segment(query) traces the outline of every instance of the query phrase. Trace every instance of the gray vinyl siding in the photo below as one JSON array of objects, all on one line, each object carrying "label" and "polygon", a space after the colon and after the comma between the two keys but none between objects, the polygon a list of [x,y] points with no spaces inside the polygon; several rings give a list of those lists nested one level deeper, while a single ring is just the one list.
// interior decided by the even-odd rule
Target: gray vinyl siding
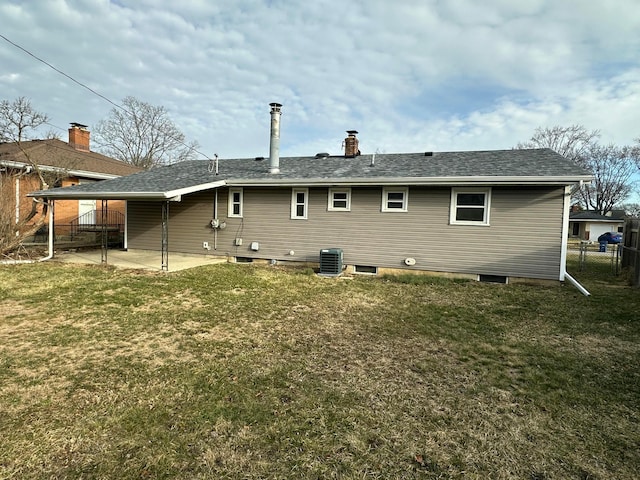
[{"label": "gray vinyl siding", "polygon": [[[328,188],[309,188],[308,220],[290,219],[291,188],[243,188],[243,218],[227,218],[228,189],[220,189],[218,193],[218,218],[226,223],[226,228],[215,233],[208,225],[213,215],[213,191],[184,196],[182,202],[170,203],[169,232],[169,251],[299,261],[317,261],[321,248],[343,248],[345,264],[463,273],[554,279],[559,279],[562,232],[563,187],[493,187],[489,226],[449,225],[451,188],[409,187],[408,212],[381,212],[382,187],[353,187],[351,191],[351,212],[328,211]],[[160,203],[129,201],[129,248],[160,249]],[[403,260],[409,257],[416,259],[415,267],[407,267]],[[259,251],[255,252],[250,249],[251,242],[259,242]],[[202,241],[210,242],[212,251],[202,249]],[[234,238],[242,238],[242,246],[234,246]]]}]

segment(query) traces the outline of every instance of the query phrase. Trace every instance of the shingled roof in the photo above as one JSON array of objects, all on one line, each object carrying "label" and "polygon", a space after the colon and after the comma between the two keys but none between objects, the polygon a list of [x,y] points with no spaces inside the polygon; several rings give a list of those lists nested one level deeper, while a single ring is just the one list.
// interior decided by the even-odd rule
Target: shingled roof
[{"label": "shingled roof", "polygon": [[570,220],[580,222],[596,222],[615,223],[619,223],[624,221],[624,216],[620,216],[614,215],[608,216],[602,215],[592,211],[581,211],[577,212],[570,212]]},{"label": "shingled roof", "polygon": [[280,157],[280,173],[269,173],[269,159],[221,159],[218,163],[218,175],[207,160],[187,161],[99,183],[35,192],[30,196],[44,196],[55,198],[137,198],[164,199],[226,185],[231,186],[335,186],[382,185],[565,185],[592,180],[590,173],[550,149],[515,149],[510,150],[361,155],[350,159],[343,156],[313,157]]},{"label": "shingled roof", "polygon": [[[46,139],[21,142],[0,143],[0,165],[22,168],[30,163],[35,163],[39,166],[65,170],[71,175],[100,179],[108,179],[140,172],[142,169],[95,152],[79,150],[65,142],[57,139]],[[25,154],[29,156],[30,162],[25,158]]]}]

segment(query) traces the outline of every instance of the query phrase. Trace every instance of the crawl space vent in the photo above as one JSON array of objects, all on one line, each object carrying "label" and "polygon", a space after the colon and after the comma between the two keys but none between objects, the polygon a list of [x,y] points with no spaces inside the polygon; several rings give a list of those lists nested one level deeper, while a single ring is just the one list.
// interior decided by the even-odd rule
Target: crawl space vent
[{"label": "crawl space vent", "polygon": [[506,276],[492,275],[486,275],[480,274],[479,277],[479,281],[482,282],[490,283],[507,284],[508,280]]}]

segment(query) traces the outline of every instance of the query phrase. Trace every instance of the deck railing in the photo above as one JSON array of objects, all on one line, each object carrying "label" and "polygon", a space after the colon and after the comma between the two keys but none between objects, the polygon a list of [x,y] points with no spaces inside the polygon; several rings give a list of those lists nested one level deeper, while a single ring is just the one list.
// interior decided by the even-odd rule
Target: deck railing
[{"label": "deck railing", "polygon": [[110,232],[117,231],[123,234],[124,230],[125,218],[121,212],[113,210],[108,210],[103,214],[102,210],[92,210],[70,221],[70,235],[72,239],[80,233],[85,232],[102,232],[103,228]]}]

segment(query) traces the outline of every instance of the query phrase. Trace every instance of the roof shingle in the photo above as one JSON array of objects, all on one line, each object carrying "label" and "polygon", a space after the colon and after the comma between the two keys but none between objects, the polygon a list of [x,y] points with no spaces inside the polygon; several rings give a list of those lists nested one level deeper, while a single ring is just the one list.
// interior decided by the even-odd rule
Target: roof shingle
[{"label": "roof shingle", "polygon": [[387,154],[363,155],[353,158],[334,156],[320,158],[310,157],[280,157],[280,173],[274,174],[269,173],[269,160],[241,159],[219,159],[218,175],[209,171],[207,160],[186,161],[107,181],[65,188],[65,192],[47,191],[47,196],[90,194],[122,194],[123,198],[144,193],[157,193],[160,198],[162,194],[187,189],[197,192],[197,187],[208,188],[215,182],[239,186],[251,184],[279,185],[360,184],[421,184],[438,183],[455,185],[461,181],[493,183],[568,184],[590,180],[591,174],[550,149],[539,149],[513,150]]}]

